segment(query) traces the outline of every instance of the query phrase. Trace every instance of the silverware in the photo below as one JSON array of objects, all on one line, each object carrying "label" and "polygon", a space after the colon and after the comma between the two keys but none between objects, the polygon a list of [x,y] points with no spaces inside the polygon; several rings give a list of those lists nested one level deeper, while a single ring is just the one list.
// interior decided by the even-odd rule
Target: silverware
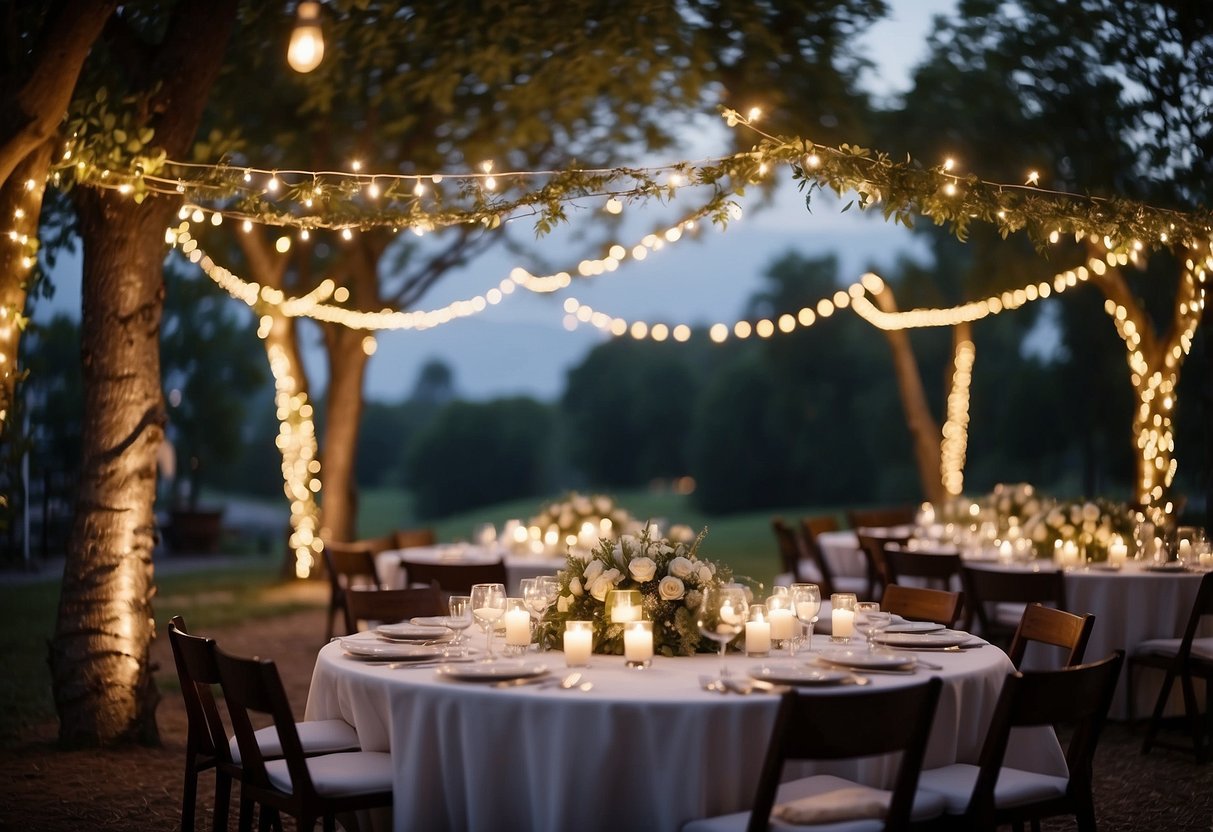
[{"label": "silverware", "polygon": [[708,676],[700,676],[699,681],[702,688],[706,691],[723,694],[727,694],[728,692],[721,679]]}]

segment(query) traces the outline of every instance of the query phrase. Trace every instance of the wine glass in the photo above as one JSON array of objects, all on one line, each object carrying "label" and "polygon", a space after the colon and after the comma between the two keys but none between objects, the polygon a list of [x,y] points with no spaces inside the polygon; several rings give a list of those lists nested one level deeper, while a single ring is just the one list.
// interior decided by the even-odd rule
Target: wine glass
[{"label": "wine glass", "polygon": [[[819,585],[808,583],[794,583],[790,590],[792,608],[799,622],[808,627],[808,642],[807,649],[812,651],[812,638],[814,626],[818,619],[821,605],[821,595]],[[796,651],[796,638],[792,638],[789,648],[789,655],[794,658]]]},{"label": "wine glass", "polygon": [[871,601],[857,602],[855,609],[856,622],[860,629],[864,633],[867,640],[867,648],[869,653],[874,651],[874,636],[891,625],[891,612],[881,611],[879,603]]},{"label": "wine glass", "polygon": [[697,625],[701,635],[719,643],[720,647],[721,668],[720,679],[727,677],[729,672],[725,662],[725,655],[728,643],[741,633],[748,614],[748,605],[744,588],[739,586],[706,587],[703,592],[703,598],[698,611]]},{"label": "wine glass", "polygon": [[451,644],[451,648],[457,649],[460,656],[466,655],[467,649],[464,639],[464,632],[472,625],[472,609],[470,596],[464,595],[454,595],[449,598],[448,605],[449,614],[443,621],[444,625],[455,632],[455,638]]},{"label": "wine glass", "polygon": [[494,637],[497,622],[505,612],[506,596],[504,585],[499,583],[474,584],[471,590],[470,601],[473,617],[486,633],[486,654],[485,661],[491,661],[496,658],[493,648]]},{"label": "wine glass", "polygon": [[543,575],[535,578],[535,598],[534,603],[539,612],[537,641],[538,641],[540,653],[546,649],[546,642],[544,636],[544,629],[547,612],[559,596],[560,590],[559,579],[554,575]]}]

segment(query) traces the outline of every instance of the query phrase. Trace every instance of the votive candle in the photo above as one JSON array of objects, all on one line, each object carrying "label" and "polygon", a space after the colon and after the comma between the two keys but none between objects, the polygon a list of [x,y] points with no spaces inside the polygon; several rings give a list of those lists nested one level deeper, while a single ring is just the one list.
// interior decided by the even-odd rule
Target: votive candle
[{"label": "votive candle", "polygon": [[632,621],[625,624],[624,635],[624,655],[627,666],[632,667],[647,667],[651,662],[654,652],[652,621]]},{"label": "votive candle", "polygon": [[771,638],[775,640],[787,640],[793,637],[795,617],[791,609],[784,607],[776,607],[772,604],[768,613]]},{"label": "votive candle", "polygon": [[592,651],[593,637],[593,626],[591,621],[567,621],[565,633],[563,635],[563,644],[566,664],[571,667],[588,665]]},{"label": "votive candle", "polygon": [[1114,566],[1122,566],[1127,558],[1127,545],[1120,535],[1114,535],[1112,538],[1108,548],[1108,564]]},{"label": "votive candle", "polygon": [[524,608],[511,608],[504,614],[505,632],[505,641],[507,645],[525,647],[530,644],[531,636],[531,618],[529,612]]},{"label": "votive candle", "polygon": [[764,605],[752,605],[750,609],[750,619],[745,626],[745,652],[750,655],[762,656],[769,654],[771,647],[772,631]]}]

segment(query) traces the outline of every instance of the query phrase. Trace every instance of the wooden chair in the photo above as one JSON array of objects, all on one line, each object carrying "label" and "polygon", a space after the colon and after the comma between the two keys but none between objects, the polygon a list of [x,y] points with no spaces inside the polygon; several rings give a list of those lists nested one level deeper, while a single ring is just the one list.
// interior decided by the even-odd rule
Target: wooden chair
[{"label": "wooden chair", "polygon": [[800,581],[800,562],[803,556],[802,548],[798,541],[795,533],[785,522],[781,517],[774,517],[771,522],[772,527],[777,543],[781,573],[790,575],[793,581]]},{"label": "wooden chair", "polygon": [[[1195,638],[1203,616],[1213,615],[1213,573],[1207,573],[1202,579],[1182,637],[1178,639],[1156,639],[1143,642],[1136,647],[1129,661],[1128,676],[1130,717],[1134,717],[1133,702],[1133,671],[1139,668],[1151,668],[1164,671],[1165,675],[1143,740],[1142,753],[1147,754],[1154,745],[1187,750],[1187,746],[1157,741],[1157,734],[1164,720],[1163,714],[1175,680],[1179,678],[1184,701],[1186,731],[1192,739],[1192,748],[1199,764],[1209,759],[1210,739],[1205,722],[1213,717],[1213,637]],[[1205,680],[1205,714],[1203,719],[1196,698],[1193,677]]]},{"label": "wooden chair", "polygon": [[[1019,605],[1037,602],[1060,609],[1065,609],[1065,586],[1063,573],[1056,570],[1047,570],[1038,572],[976,568],[965,565],[961,572],[962,587],[967,597],[971,616],[975,615],[981,635],[988,640],[1007,645],[1017,628],[1023,612]],[[1004,605],[1013,605],[1008,611]]]},{"label": "wooden chair", "polygon": [[472,586],[479,583],[495,583],[508,584],[508,578],[504,561],[475,564],[445,563],[427,563],[411,561],[405,555],[400,562],[401,568],[407,572],[407,580],[410,585],[423,584],[438,584],[445,597],[454,594],[468,594]]},{"label": "wooden chair", "polygon": [[1091,614],[1079,615],[1033,603],[1028,605],[1012,639],[1008,655],[1016,668],[1020,668],[1028,644],[1034,642],[1061,648],[1067,652],[1062,666],[1069,667],[1081,664],[1096,617]]},{"label": "wooden chair", "polygon": [[946,590],[951,588],[952,579],[956,577],[958,584],[962,565],[961,557],[958,553],[924,550],[910,551],[900,545],[886,544],[882,550],[891,582],[899,582],[904,577],[923,578],[937,588]]},{"label": "wooden chair", "polygon": [[[1020,825],[1059,815],[1074,815],[1080,832],[1096,831],[1092,789],[1094,752],[1113,696],[1125,655],[1120,650],[1101,661],[1058,670],[1009,673],[1002,690],[977,764],[955,764],[922,772],[920,789],[938,793],[946,800],[946,818],[951,828],[967,830],[993,830],[1000,824]],[[1011,729],[1015,727],[1073,725],[1066,756],[1069,777],[1053,776],[1011,768],[1003,765]]]},{"label": "wooden chair", "polygon": [[917,587],[908,587],[897,584],[891,584],[886,587],[881,603],[881,609],[914,621],[931,621],[946,627],[953,627],[960,618],[963,604],[963,593],[957,592]]},{"label": "wooden chair", "polygon": [[890,544],[904,544],[909,538],[900,536],[873,535],[857,531],[858,545],[866,560],[867,586],[865,597],[872,600],[879,600],[885,587],[893,581],[885,555],[885,545]]},{"label": "wooden chair", "polygon": [[[189,634],[181,616],[173,616],[168,627],[168,634],[187,715],[186,758],[181,817],[181,830],[191,832],[195,827],[197,780],[200,772],[213,768],[216,780],[213,826],[214,830],[226,830],[232,780],[241,778],[240,754],[235,752],[216,703],[213,691],[220,681],[213,640]],[[304,753],[317,754],[359,749],[357,732],[343,720],[317,720],[299,724],[298,733]],[[281,747],[271,726],[256,732],[255,737],[262,754],[267,757],[281,756]]]},{"label": "wooden chair", "polygon": [[397,529],[393,534],[394,549],[404,549],[413,547],[430,546],[437,544],[437,537],[435,531],[431,528],[414,528],[410,529]]},{"label": "wooden chair", "polygon": [[426,587],[379,590],[356,588],[349,589],[346,594],[345,617],[347,629],[350,633],[360,631],[359,622],[398,622],[421,616],[438,616],[447,614],[447,605],[439,588],[433,585]]},{"label": "wooden chair", "polygon": [[801,538],[807,558],[815,565],[820,577],[821,590],[823,598],[835,592],[852,592],[857,594],[866,594],[869,586],[868,577],[841,576],[835,575],[817,539],[818,535],[839,529],[837,521],[833,515],[820,515],[801,519]]},{"label": "wooden chair", "polygon": [[912,525],[915,521],[916,509],[912,506],[897,506],[869,509],[855,509],[847,510],[845,514],[850,528],[857,530],[864,528],[883,528]]},{"label": "wooden chair", "polygon": [[[313,830],[317,819],[323,819],[325,832],[334,830],[336,813],[391,806],[394,768],[387,752],[352,751],[307,757],[276,666],[271,660],[238,658],[215,648],[215,659],[242,759],[241,802],[242,830],[247,829],[253,804],[261,804],[261,828],[268,828],[267,811],[289,814],[297,819],[299,830]],[[270,760],[263,752],[253,728],[253,718],[270,717],[281,743],[282,758]]]},{"label": "wooden chair", "polygon": [[326,639],[331,640],[334,634],[334,621],[339,613],[349,620],[346,608],[346,592],[352,586],[366,586],[383,589],[375,564],[375,550],[371,541],[360,541],[348,543],[324,541],[322,550],[330,586],[330,599],[328,611]]},{"label": "wooden chair", "polygon": [[[835,809],[835,821],[869,819],[884,820],[884,830],[909,830],[912,821],[924,821],[939,816],[943,801],[916,788],[921,766],[943,681],[936,677],[918,685],[839,696],[804,696],[794,691],[783,695],[751,811],[694,821],[682,827],[682,832],[764,832],[770,827],[773,816],[781,821],[779,828],[811,829],[817,827],[791,824],[816,814]],[[780,784],[785,759],[840,760],[901,751],[901,757],[892,791],[877,790],[831,775],[818,775]]]}]

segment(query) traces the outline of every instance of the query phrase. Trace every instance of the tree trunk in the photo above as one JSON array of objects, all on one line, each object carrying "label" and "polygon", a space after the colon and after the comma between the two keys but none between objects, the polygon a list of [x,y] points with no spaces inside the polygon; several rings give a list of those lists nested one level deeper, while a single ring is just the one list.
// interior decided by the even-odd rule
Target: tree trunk
[{"label": "tree trunk", "polygon": [[[37,253],[37,232],[46,176],[53,145],[48,140],[17,165],[13,176],[0,185],[0,216],[10,221],[5,237],[0,238],[0,438],[4,437],[14,395],[17,378],[17,355],[32,267]],[[35,187],[27,188],[26,181],[36,182]]]},{"label": "tree trunk", "polygon": [[[78,502],[67,554],[57,619],[49,656],[53,691],[60,722],[60,743],[73,747],[159,740],[154,716],[158,698],[149,663],[150,644],[156,633],[152,609],[156,450],[163,437],[165,418],[159,374],[159,330],[163,301],[164,233],[178,201],[154,196],[139,204],[115,191],[80,187],[76,192],[84,250],[82,350],[85,407]],[[171,159],[187,155],[235,20],[236,0],[177,3],[162,43],[155,47],[146,75],[132,81],[132,89],[156,90],[150,108],[157,143]]]},{"label": "tree trunk", "polygon": [[940,445],[940,481],[946,494],[950,496],[958,496],[963,493],[964,475],[967,453],[970,416],[970,395],[973,365],[975,360],[975,347],[972,341],[972,324],[966,320],[953,326],[953,353],[952,370],[946,385],[946,415]]},{"label": "tree trunk", "polygon": [[158,699],[147,658],[156,629],[151,608],[156,451],[163,438],[166,418],[160,385],[158,337],[164,290],[162,276],[163,234],[173,207],[162,200],[140,206],[112,191],[81,190],[77,197],[84,250],[82,348],[85,412],[78,502],[68,552],[50,661],[56,706],[60,716],[60,741],[67,746],[159,741],[153,713]]},{"label": "tree trunk", "polygon": [[323,536],[347,542],[356,536],[356,496],[355,461],[363,403],[363,386],[368,356],[362,345],[367,333],[329,324],[326,339],[329,366],[329,385],[326,398],[326,422],[321,460],[325,486],[322,504]]},{"label": "tree trunk", "polygon": [[70,101],[83,63],[109,17],[117,6],[117,0],[68,0],[52,12],[38,37],[40,44],[32,56],[32,65],[26,78],[10,79],[2,85],[6,90],[0,109],[0,182],[7,182],[23,159],[41,145],[54,137]]},{"label": "tree trunk", "polygon": [[[898,329],[884,330],[892,354],[895,376],[905,415],[924,496],[933,503],[942,503],[946,495],[940,475],[941,466],[940,429],[929,408],[921,377],[907,331]],[[874,297],[881,309],[888,313],[896,313],[897,307],[891,290],[887,286]]]}]

